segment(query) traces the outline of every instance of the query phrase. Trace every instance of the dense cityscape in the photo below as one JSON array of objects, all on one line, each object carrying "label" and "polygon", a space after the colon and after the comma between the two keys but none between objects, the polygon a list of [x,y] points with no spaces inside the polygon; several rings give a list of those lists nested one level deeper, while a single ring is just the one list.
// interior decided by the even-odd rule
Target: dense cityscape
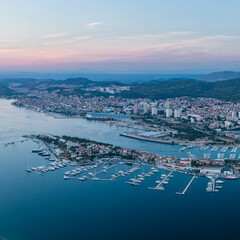
[{"label": "dense cityscape", "polygon": [[[13,103],[17,106],[30,108],[36,111],[40,111],[52,113],[59,113],[69,117],[81,117],[104,121],[111,121],[111,124],[116,124],[119,126],[128,126],[134,128],[149,130],[163,134],[158,136],[158,140],[167,143],[171,143],[186,144],[190,142],[195,145],[203,144],[233,144],[238,143],[240,135],[240,104],[211,98],[205,98],[201,97],[197,98],[185,97],[162,99],[157,100],[145,99],[124,98],[116,95],[110,91],[128,91],[130,87],[119,87],[115,85],[108,86],[106,91],[111,92],[109,96],[102,96],[91,95],[90,93],[107,88],[99,86],[98,88],[80,87],[84,89],[83,93],[79,94],[74,94],[71,89],[79,88],[79,85],[67,85],[39,85],[36,89],[32,90],[27,88],[23,89],[19,87],[12,87],[14,90],[23,94],[18,100]],[[61,87],[61,92],[58,90],[47,90],[54,87]]]}]

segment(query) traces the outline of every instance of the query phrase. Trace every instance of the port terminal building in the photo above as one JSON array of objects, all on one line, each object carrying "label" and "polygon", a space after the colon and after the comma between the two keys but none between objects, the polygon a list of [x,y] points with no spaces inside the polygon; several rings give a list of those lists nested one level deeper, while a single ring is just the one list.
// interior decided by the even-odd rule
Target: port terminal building
[{"label": "port terminal building", "polygon": [[129,115],[122,114],[108,113],[88,113],[86,116],[87,119],[94,120],[120,120],[129,121],[131,120],[131,116]]}]

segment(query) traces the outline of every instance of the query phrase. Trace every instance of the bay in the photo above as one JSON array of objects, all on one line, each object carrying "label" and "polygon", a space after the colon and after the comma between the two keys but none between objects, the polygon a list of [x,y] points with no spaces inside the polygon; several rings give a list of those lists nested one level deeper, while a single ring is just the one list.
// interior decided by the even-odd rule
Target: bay
[{"label": "bay", "polygon": [[[185,195],[176,195],[177,191],[183,190],[190,179],[190,176],[174,173],[174,178],[170,179],[165,191],[148,190],[148,186],[154,186],[164,170],[147,179],[138,187],[133,187],[125,183],[131,176],[126,176],[113,182],[75,181],[64,181],[63,176],[66,168],[40,175],[26,173],[26,168],[39,165],[48,164],[48,161],[35,154],[31,153],[32,149],[37,147],[35,143],[29,141],[8,146],[0,145],[0,237],[9,240],[15,240],[66,239],[70,240],[79,239],[105,239],[199,239],[230,239],[238,237],[238,219],[240,212],[238,205],[240,197],[240,181],[225,182],[223,189],[215,194],[206,193],[205,190],[208,180],[204,178],[196,178]],[[128,138],[120,137],[119,134],[129,129],[119,128],[98,122],[81,119],[56,119],[50,116],[11,105],[12,101],[0,99],[0,143],[21,140],[22,134],[29,134],[48,133],[58,135],[76,136],[109,143],[127,148],[131,148],[166,155],[186,157],[188,152],[179,152],[180,146],[175,146],[146,142]],[[199,148],[195,148],[190,151],[199,157],[203,155]],[[148,171],[147,167],[143,167],[139,172]]]}]

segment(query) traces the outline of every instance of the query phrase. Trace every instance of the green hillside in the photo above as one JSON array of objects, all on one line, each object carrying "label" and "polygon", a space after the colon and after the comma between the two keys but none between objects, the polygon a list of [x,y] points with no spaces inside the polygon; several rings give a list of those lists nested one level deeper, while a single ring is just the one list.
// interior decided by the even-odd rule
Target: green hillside
[{"label": "green hillside", "polygon": [[13,91],[9,89],[9,88],[4,86],[0,86],[0,97],[5,97],[13,95]]},{"label": "green hillside", "polygon": [[[233,101],[240,102],[240,78],[236,79],[226,80],[214,82],[206,82],[194,80],[186,79],[175,79],[164,81],[158,81],[135,84],[131,85],[130,90],[121,92],[118,96],[129,98],[141,98],[162,99],[179,97],[183,96],[196,97],[211,97],[220,99],[225,100],[229,100]],[[41,84],[48,84],[49,86],[60,85],[79,85],[79,89],[75,90],[77,94],[85,93],[85,91],[82,92],[82,87],[99,86],[124,85],[124,84],[116,82],[111,81],[97,82],[84,78],[72,78],[64,80],[48,80],[26,79],[9,79],[0,81],[0,96],[8,96],[13,94],[14,92],[7,87],[10,82],[21,83],[18,88],[23,88],[36,89],[37,86]],[[95,92],[90,93],[93,94],[100,95],[103,93]],[[49,91],[54,90],[56,86],[52,88],[54,89],[49,88]]]},{"label": "green hillside", "polygon": [[193,80],[183,79],[174,79],[172,80],[140,84],[132,86],[130,91],[121,92],[121,96],[125,97],[140,98],[144,98],[161,99],[179,97],[183,96],[196,97],[210,97],[227,100],[240,101],[240,79],[227,80],[216,82],[201,82]]}]

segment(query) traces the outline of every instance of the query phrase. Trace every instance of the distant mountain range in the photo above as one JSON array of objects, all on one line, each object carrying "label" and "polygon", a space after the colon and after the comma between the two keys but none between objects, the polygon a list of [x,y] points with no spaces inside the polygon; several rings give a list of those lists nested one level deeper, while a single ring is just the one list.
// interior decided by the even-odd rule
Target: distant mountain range
[{"label": "distant mountain range", "polygon": [[224,80],[240,78],[240,72],[226,71],[222,71],[224,72],[215,72],[208,74],[205,75],[198,78],[196,79],[198,80],[212,82],[216,81],[220,81]]},{"label": "distant mountain range", "polygon": [[[40,80],[31,78],[19,79],[0,79],[0,96],[6,96],[16,94],[8,88],[8,83],[22,83],[19,87],[24,88],[35,89],[40,84],[48,84],[52,85],[51,90],[56,90],[57,85],[79,85],[76,90],[75,94],[81,94],[85,93],[80,89],[92,86],[102,86],[104,87],[114,85],[129,85],[131,86],[129,91],[124,91],[118,94],[118,96],[129,98],[143,98],[162,99],[179,97],[183,96],[196,97],[211,97],[226,100],[236,101],[240,102],[240,77],[235,79],[225,80],[219,80],[220,77],[236,75],[239,73],[231,72],[224,72],[220,73],[214,73],[203,76],[201,80],[183,78],[166,80],[157,80],[145,82],[126,84],[115,81],[93,81],[83,77],[71,78],[64,80],[54,80],[50,79],[44,80]],[[100,93],[95,93],[99,95]]]},{"label": "distant mountain range", "polygon": [[164,81],[172,79],[195,79],[201,81],[206,81],[210,82],[231,79],[240,78],[240,72],[227,71],[219,72],[215,72],[203,75],[204,74],[160,74],[162,73],[156,74],[118,74],[94,73],[90,73],[82,72],[84,73],[76,72],[55,73],[21,72],[0,72],[0,84],[3,82],[16,79],[17,80],[25,81],[29,79],[43,79],[62,80],[72,78],[70,79],[82,77],[83,78],[90,79],[93,81],[117,81],[126,84],[132,84],[142,82],[142,83],[152,81]]},{"label": "distant mountain range", "polygon": [[157,81],[162,80],[168,80],[174,78],[183,78],[196,79],[202,76],[202,74],[133,74],[117,74],[95,73],[85,73],[87,72],[82,73],[78,72],[78,73],[74,72],[64,73],[44,73],[32,72],[1,72],[0,70],[0,85],[2,81],[2,79],[28,79],[32,78],[39,79],[47,79],[62,80],[70,78],[76,78],[80,77],[90,79],[94,81],[116,81],[121,82],[127,84],[131,84],[139,82]]}]

